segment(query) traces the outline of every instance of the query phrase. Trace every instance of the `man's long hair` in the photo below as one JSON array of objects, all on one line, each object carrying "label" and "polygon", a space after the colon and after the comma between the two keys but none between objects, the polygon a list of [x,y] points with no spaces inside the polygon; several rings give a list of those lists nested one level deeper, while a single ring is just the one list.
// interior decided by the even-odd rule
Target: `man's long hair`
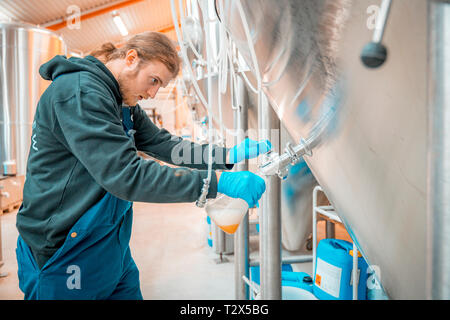
[{"label": "man's long hair", "polygon": [[104,44],[98,49],[89,54],[93,56],[105,63],[112,60],[125,58],[127,52],[132,49],[136,50],[138,55],[144,62],[156,59],[163,63],[174,76],[178,74],[180,67],[180,59],[176,50],[176,47],[168,37],[161,33],[148,31],[136,35],[131,38],[119,48],[110,42]]}]

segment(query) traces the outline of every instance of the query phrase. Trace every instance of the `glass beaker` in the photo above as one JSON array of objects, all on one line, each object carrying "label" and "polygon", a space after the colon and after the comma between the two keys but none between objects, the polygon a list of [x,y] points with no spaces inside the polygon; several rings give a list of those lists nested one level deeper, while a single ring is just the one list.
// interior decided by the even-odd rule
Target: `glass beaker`
[{"label": "glass beaker", "polygon": [[224,194],[220,194],[214,199],[210,199],[207,203],[205,209],[207,213],[217,226],[225,232],[229,234],[234,234],[242,220],[249,208],[249,207],[246,201],[240,198],[233,198],[228,196]]}]

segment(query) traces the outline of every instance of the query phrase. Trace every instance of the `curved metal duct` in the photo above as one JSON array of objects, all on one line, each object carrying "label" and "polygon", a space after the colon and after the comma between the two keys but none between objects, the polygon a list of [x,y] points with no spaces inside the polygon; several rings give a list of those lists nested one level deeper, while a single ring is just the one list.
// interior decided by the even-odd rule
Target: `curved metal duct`
[{"label": "curved metal duct", "polygon": [[42,79],[38,72],[40,66],[58,54],[65,54],[66,50],[63,39],[50,31],[28,24],[13,22],[0,22],[0,59],[1,63],[0,80],[1,87],[0,94],[0,161],[2,168],[0,174],[9,175],[19,174],[23,176],[26,172],[26,163],[31,141],[32,124],[36,107],[40,97],[50,82]]}]

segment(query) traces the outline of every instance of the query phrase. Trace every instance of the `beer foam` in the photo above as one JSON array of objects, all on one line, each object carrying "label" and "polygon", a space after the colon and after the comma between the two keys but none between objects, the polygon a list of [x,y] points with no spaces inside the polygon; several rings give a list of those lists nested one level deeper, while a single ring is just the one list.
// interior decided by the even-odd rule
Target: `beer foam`
[{"label": "beer foam", "polygon": [[211,201],[208,202],[205,209],[210,217],[218,227],[222,226],[239,225],[242,219],[245,215],[248,210],[247,202],[239,198],[231,198],[225,195],[222,195]]}]

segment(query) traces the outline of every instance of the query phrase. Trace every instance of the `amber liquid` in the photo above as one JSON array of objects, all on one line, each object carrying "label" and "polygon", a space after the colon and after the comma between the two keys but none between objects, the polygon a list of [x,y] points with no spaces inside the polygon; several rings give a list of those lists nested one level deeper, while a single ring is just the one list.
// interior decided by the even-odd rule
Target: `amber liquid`
[{"label": "amber liquid", "polygon": [[231,224],[233,225],[219,226],[220,230],[221,229],[225,232],[229,234],[234,234],[236,231],[239,225],[240,224]]}]

